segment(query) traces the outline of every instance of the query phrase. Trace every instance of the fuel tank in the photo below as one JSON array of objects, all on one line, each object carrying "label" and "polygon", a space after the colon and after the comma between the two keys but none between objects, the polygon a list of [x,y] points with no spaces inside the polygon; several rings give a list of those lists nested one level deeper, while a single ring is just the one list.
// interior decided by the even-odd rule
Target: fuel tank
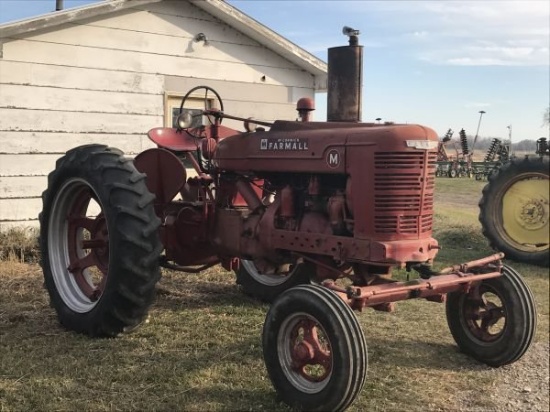
[{"label": "fuel tank", "polygon": [[285,172],[308,173],[328,173],[333,174],[350,173],[351,151],[356,152],[352,158],[358,159],[358,154],[364,153],[366,162],[370,158],[369,153],[378,152],[396,153],[423,150],[433,150],[437,148],[438,136],[432,129],[418,125],[362,123],[336,122],[304,122],[276,121],[269,131],[259,131],[231,136],[219,141],[213,157],[213,164],[220,170],[240,172]]}]

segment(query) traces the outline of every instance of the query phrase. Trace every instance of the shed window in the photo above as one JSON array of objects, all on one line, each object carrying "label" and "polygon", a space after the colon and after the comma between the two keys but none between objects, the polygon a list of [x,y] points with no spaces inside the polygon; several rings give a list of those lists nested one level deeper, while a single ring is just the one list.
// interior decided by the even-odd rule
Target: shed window
[{"label": "shed window", "polygon": [[[213,99],[207,99],[205,104],[204,97],[189,97],[186,102],[184,110],[191,112],[193,119],[192,127],[199,127],[206,124],[205,116],[200,116],[201,110],[212,108]],[[165,103],[165,127],[177,127],[176,121],[179,114],[182,96],[174,95],[167,95]]]}]

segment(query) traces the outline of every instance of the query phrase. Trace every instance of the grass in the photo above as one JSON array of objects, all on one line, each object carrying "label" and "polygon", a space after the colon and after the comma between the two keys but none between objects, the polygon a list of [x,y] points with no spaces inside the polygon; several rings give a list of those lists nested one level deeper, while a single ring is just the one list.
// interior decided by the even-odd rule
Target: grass
[{"label": "grass", "polygon": [[[115,339],[92,339],[61,329],[43,288],[41,270],[36,264],[22,263],[18,253],[0,262],[0,354],[0,411],[32,410],[163,411],[210,411],[259,410],[287,411],[287,407],[277,401],[263,363],[261,344],[261,332],[267,307],[241,294],[231,274],[216,268],[200,275],[185,275],[166,271],[159,285],[159,293],[148,324],[134,332]],[[369,347],[369,371],[365,387],[350,411],[456,410],[465,393],[473,410],[498,410],[489,396],[496,378],[493,370],[458,352],[446,325],[444,305],[423,301],[398,302],[396,313],[384,313],[367,310],[359,316]],[[477,203],[483,183],[472,180],[441,178],[437,182],[435,234],[443,247],[439,256],[439,264],[453,264],[491,254],[477,223]],[[536,340],[548,342],[549,322],[549,281],[547,269],[514,263],[534,292],[537,301],[539,324]]]},{"label": "grass", "polygon": [[4,230],[0,230],[0,261],[13,261],[17,260],[21,262],[37,262],[39,259],[39,251],[37,242],[38,232],[36,228],[24,227],[15,227]]}]

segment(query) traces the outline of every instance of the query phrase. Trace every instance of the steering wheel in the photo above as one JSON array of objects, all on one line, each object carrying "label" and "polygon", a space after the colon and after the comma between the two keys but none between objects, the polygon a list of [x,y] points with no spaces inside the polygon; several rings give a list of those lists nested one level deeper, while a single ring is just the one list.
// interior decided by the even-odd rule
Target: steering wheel
[{"label": "steering wheel", "polygon": [[[210,92],[212,93],[219,104],[218,108],[222,113],[224,109],[223,102],[219,94],[212,88],[208,86],[197,86],[188,91],[182,99],[180,106],[179,115],[183,112],[186,102],[192,94],[199,90],[203,89],[204,91],[203,104],[204,102],[204,111],[209,110],[210,108],[208,94]],[[187,133],[196,138],[201,138],[201,127],[191,127],[185,130]],[[220,118],[219,120],[220,124],[224,118]],[[212,122],[207,114],[207,116],[212,125]],[[193,131],[198,129],[198,133]],[[194,117],[199,116],[198,114],[193,116]],[[204,115],[202,112],[200,116]]]}]

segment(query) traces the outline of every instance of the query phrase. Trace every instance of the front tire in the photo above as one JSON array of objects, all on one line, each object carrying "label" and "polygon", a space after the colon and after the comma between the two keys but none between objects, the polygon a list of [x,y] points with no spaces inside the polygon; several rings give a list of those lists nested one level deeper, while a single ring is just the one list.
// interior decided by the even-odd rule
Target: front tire
[{"label": "front tire", "polygon": [[319,285],[301,285],[284,292],[272,305],[267,315],[263,330],[263,351],[266,367],[273,386],[282,401],[294,408],[313,411],[343,411],[354,401],[364,385],[368,365],[366,341],[356,316],[346,303],[333,292]]},{"label": "front tire", "polygon": [[56,168],[48,177],[48,187],[42,196],[44,209],[40,215],[40,244],[42,255],[41,263],[45,279],[45,285],[60,322],[67,329],[92,336],[112,337],[122,332],[135,329],[146,317],[154,298],[155,285],[160,277],[158,258],[162,249],[157,230],[160,222],[154,211],[153,204],[154,196],[148,192],[145,182],[145,176],[136,170],[131,159],[124,158],[119,150],[100,145],[89,145],[73,149],[57,161]]},{"label": "front tire", "polygon": [[488,177],[488,184],[484,187],[482,197],[479,203],[480,211],[479,220],[482,226],[483,233],[493,248],[505,253],[506,257],[521,262],[549,267],[549,222],[550,218],[549,195],[549,159],[535,158],[524,159],[515,159],[496,170]]},{"label": "front tire", "polygon": [[466,294],[457,292],[448,294],[446,306],[447,321],[452,335],[461,351],[488,365],[496,367],[512,363],[518,360],[527,351],[535,335],[536,323],[536,310],[533,296],[529,288],[524,282],[518,272],[508,266],[504,266],[502,277],[485,280]]}]

